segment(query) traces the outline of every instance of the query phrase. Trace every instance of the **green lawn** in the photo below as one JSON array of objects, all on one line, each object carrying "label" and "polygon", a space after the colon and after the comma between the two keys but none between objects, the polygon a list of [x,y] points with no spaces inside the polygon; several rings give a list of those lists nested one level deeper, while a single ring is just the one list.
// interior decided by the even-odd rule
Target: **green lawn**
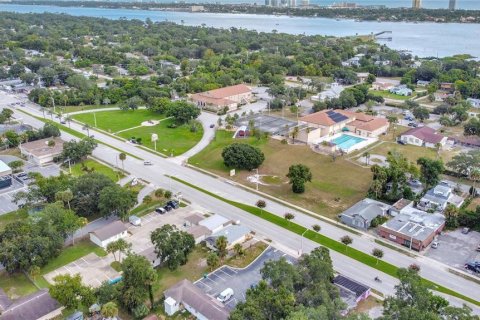
[{"label": "green lawn", "polygon": [[19,210],[11,212],[6,214],[0,215],[0,230],[4,229],[6,225],[12,222],[22,220],[27,218],[28,216],[27,210],[23,209],[19,209]]},{"label": "green lawn", "polygon": [[115,182],[124,177],[124,174],[119,171],[116,171],[112,168],[92,159],[88,159],[78,163],[71,166],[72,175],[77,177],[83,175],[88,171],[82,169],[85,168],[88,170],[92,170],[95,172],[103,174],[107,176]]},{"label": "green lawn", "polygon": [[150,120],[160,120],[165,118],[166,116],[143,109],[142,110],[126,111],[121,110],[109,111],[101,111],[93,113],[88,113],[73,115],[72,117],[80,122],[88,124],[93,127],[95,127],[95,116],[97,121],[97,127],[106,131],[113,133],[133,127],[140,126],[142,122]]},{"label": "green lawn", "polygon": [[0,274],[0,288],[2,288],[11,299],[15,299],[32,293],[38,290],[37,289],[32,282],[28,279],[26,275],[22,273],[9,274],[3,271]]},{"label": "green lawn", "polygon": [[233,267],[240,268],[244,268],[248,266],[250,264],[265,251],[268,246],[268,245],[263,242],[257,242],[252,246],[246,249],[244,255],[242,256],[235,256],[227,260],[225,264]]},{"label": "green lawn", "polygon": [[158,281],[154,287],[156,300],[163,297],[163,292],[170,287],[179,281],[186,279],[193,281],[200,279],[204,273],[208,271],[205,260],[209,252],[207,248],[198,245],[188,257],[188,262],[174,271],[172,271],[165,267],[157,269],[158,277]]},{"label": "green lawn", "polygon": [[197,132],[190,132],[190,125],[186,124],[173,128],[167,128],[170,124],[174,123],[174,119],[168,119],[160,122],[158,125],[150,127],[142,127],[133,129],[119,133],[118,135],[126,139],[129,139],[133,137],[142,139],[142,144],[150,149],[154,149],[154,144],[151,140],[151,135],[155,132],[158,136],[157,147],[157,151],[168,155],[172,152],[174,156],[182,154],[190,149],[200,141],[203,135],[203,129],[201,126],[197,126]]},{"label": "green lawn", "polygon": [[403,96],[391,93],[388,91],[384,91],[370,90],[369,93],[370,93],[377,96],[381,96],[385,98],[397,100],[401,100],[403,101],[414,98],[416,94],[415,95],[415,91],[412,96]]},{"label": "green lawn", "polygon": [[[331,157],[313,152],[309,147],[301,145],[287,145],[273,139],[263,139],[259,140],[255,138],[239,139],[232,139],[232,132],[217,131],[215,140],[198,154],[189,159],[189,163],[228,178],[229,169],[223,163],[221,153],[224,147],[234,142],[247,143],[258,147],[265,153],[265,161],[259,169],[259,174],[278,177],[273,181],[267,177],[263,182],[271,182],[270,185],[259,185],[259,190],[331,218],[336,218],[337,214],[364,198],[371,180],[371,174],[370,170],[357,166],[342,158],[338,158],[334,162]],[[307,165],[311,170],[313,177],[312,182],[306,184],[306,191],[303,195],[293,193],[286,177],[289,166],[300,163]],[[251,187],[256,187],[253,183],[248,182],[247,178],[252,172],[237,170],[236,176],[229,178]]]}]

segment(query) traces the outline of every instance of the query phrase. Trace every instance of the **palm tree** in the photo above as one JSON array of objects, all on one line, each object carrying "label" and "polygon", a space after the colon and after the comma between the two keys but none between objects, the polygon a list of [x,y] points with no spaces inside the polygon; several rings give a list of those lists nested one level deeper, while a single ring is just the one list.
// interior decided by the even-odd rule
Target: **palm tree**
[{"label": "palm tree", "polygon": [[298,126],[294,127],[294,128],[291,134],[292,138],[292,143],[294,143],[296,138],[298,137],[299,133],[299,127]]},{"label": "palm tree", "polygon": [[85,124],[82,129],[83,130],[87,130],[87,136],[90,137],[89,130],[91,127],[89,124]]},{"label": "palm tree", "polygon": [[207,257],[207,265],[210,269],[211,271],[217,267],[220,261],[219,257],[218,257],[217,253],[213,252],[211,252]]},{"label": "palm tree", "polygon": [[40,267],[34,265],[30,267],[28,272],[30,277],[35,281],[37,276],[39,276],[41,272]]},{"label": "palm tree", "polygon": [[66,120],[70,129],[71,127],[71,123],[70,125],[72,118],[72,117],[68,115],[68,116],[65,117],[65,122]]},{"label": "palm tree", "polygon": [[227,255],[227,250],[228,242],[226,237],[225,236],[221,236],[216,239],[215,246],[217,248],[219,257],[222,259]]},{"label": "palm tree", "polygon": [[369,152],[365,152],[364,151],[363,156],[365,159],[365,164],[367,165],[369,164],[370,154]]},{"label": "palm tree", "polygon": [[101,309],[101,313],[102,317],[108,319],[116,317],[118,314],[118,308],[115,302],[110,301],[103,305]]},{"label": "palm tree", "polygon": [[121,160],[122,164],[122,169],[125,170],[124,167],[124,162],[126,159],[126,154],[122,152],[122,153],[119,154],[119,159]]},{"label": "palm tree", "polygon": [[235,252],[236,256],[240,256],[243,255],[243,248],[241,244],[240,243],[236,243],[233,248]]}]

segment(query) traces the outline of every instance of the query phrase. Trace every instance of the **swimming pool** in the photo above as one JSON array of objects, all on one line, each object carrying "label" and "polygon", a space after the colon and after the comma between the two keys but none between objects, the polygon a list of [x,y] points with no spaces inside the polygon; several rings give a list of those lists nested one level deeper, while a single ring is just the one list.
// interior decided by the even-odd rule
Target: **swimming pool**
[{"label": "swimming pool", "polygon": [[342,134],[342,135],[336,138],[331,140],[331,142],[344,151],[348,151],[351,147],[357,144],[366,140],[366,139],[344,134]]}]

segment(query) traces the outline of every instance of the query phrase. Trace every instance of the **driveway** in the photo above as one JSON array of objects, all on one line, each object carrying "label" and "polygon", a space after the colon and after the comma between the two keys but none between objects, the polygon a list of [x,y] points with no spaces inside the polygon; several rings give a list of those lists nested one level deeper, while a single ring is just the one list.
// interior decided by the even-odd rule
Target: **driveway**
[{"label": "driveway", "polygon": [[266,262],[272,260],[276,261],[283,257],[292,263],[295,263],[295,259],[283,252],[272,247],[269,247],[253,262],[245,268],[239,269],[227,266],[223,266],[209,274],[206,278],[203,278],[195,282],[195,285],[211,296],[216,297],[220,293],[227,288],[233,289],[235,295],[230,300],[226,302],[226,306],[231,310],[235,307],[238,302],[245,301],[246,297],[246,291],[251,287],[256,285],[262,278],[260,272]]}]

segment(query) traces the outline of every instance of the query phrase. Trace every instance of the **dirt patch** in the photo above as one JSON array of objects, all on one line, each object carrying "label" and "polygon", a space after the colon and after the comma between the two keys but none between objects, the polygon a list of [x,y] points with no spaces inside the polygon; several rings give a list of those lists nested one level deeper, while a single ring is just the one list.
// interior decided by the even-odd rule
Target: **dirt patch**
[{"label": "dirt patch", "polygon": [[160,121],[156,120],[147,120],[149,121],[145,121],[141,123],[141,126],[145,126],[148,127],[158,125]]}]

